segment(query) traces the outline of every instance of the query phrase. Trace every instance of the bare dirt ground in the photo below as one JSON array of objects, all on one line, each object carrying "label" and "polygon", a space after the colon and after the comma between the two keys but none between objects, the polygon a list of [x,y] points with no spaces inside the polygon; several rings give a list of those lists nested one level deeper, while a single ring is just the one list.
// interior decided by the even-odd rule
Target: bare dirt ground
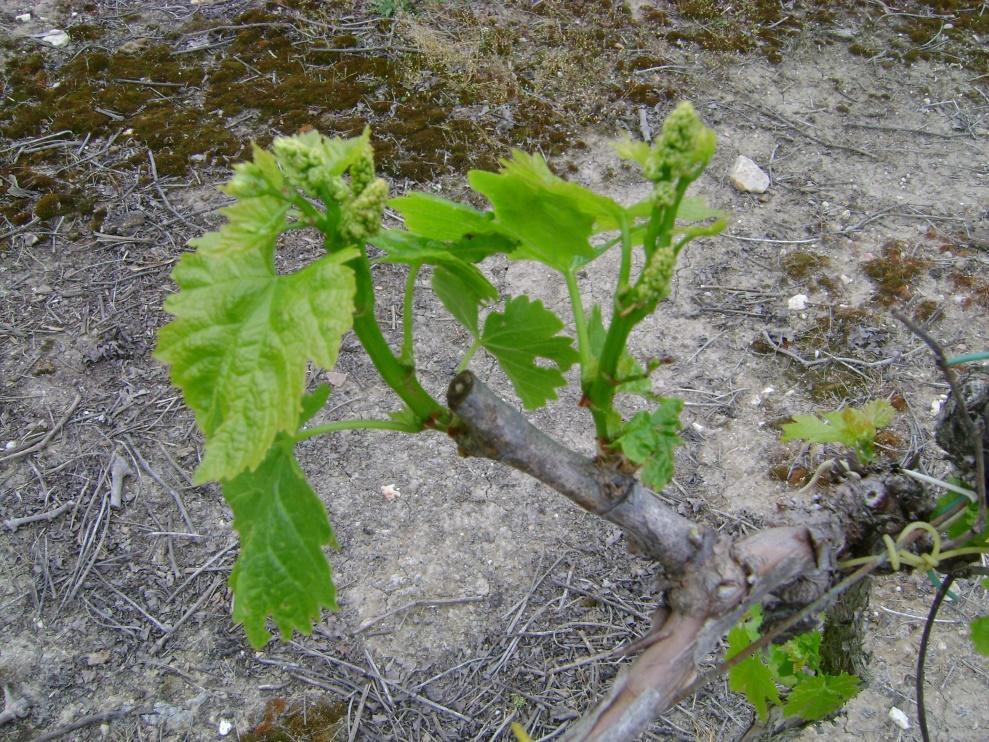
[{"label": "bare dirt ground", "polygon": [[[926,351],[888,313],[894,306],[926,324],[952,355],[989,347],[989,61],[989,5],[976,2],[823,3],[595,2],[268,3],[179,0],[157,9],[140,2],[2,3],[4,98],[0,114],[0,544],[0,682],[26,714],[0,727],[4,739],[165,739],[504,739],[516,719],[537,739],[554,737],[601,693],[624,660],[606,655],[647,628],[654,590],[650,565],[628,554],[622,536],[520,475],[489,463],[459,459],[447,439],[353,432],[302,445],[301,460],[331,514],[342,549],[332,557],[342,605],[313,634],[254,653],[231,621],[226,579],[237,552],[229,514],[216,487],[189,484],[202,446],[191,419],[152,353],[170,269],[187,240],[218,223],[216,190],[248,143],[309,125],[347,136],[371,120],[383,170],[398,192],[413,186],[461,196],[466,168],[490,165],[511,146],[543,150],[559,172],[631,203],[644,189],[606,146],[616,135],[650,136],[678,99],[690,98],[719,137],[719,153],[696,189],[734,215],[725,235],[693,244],[678,273],[675,293],[634,341],[637,354],[672,358],[655,376],[654,389],[688,401],[676,480],[663,496],[692,516],[738,533],[767,524],[815,466],[815,453],[779,443],[778,425],[790,416],[880,397],[895,398],[902,410],[882,446],[897,461],[919,452],[924,469],[943,475],[943,455],[932,441],[932,409],[946,389]],[[919,633],[934,590],[921,575],[880,579],[867,620],[872,661],[864,690],[835,721],[804,732],[805,738],[913,740],[886,715],[894,705],[914,718],[913,681]],[[965,623],[989,605],[985,589],[963,582],[936,629],[927,673],[928,705],[935,740],[989,738],[989,666],[968,645]],[[734,739],[746,732],[753,713],[722,681],[655,723],[651,739]],[[416,302],[423,378],[442,395],[467,340],[425,291]],[[386,413],[394,404],[347,340],[337,372],[326,419]],[[591,423],[572,392],[532,419],[584,452],[593,450]],[[565,313],[566,293],[527,263],[493,266],[501,289],[533,294]],[[769,171],[773,185],[761,196],[735,192],[726,173],[740,153]],[[402,271],[383,266],[380,319],[400,337]],[[588,299],[607,303],[608,279],[597,267],[581,279]],[[510,398],[494,364],[478,357],[472,370]],[[304,260],[319,248],[304,236],[286,248],[285,260]],[[68,46],[53,48],[38,37],[54,27],[69,30]],[[808,297],[802,310],[787,307],[797,293]]]}]

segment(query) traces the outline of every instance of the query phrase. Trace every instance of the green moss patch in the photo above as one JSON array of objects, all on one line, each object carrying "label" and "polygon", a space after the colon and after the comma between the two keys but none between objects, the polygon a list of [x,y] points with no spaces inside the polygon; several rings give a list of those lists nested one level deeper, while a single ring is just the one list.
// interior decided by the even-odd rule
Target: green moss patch
[{"label": "green moss patch", "polygon": [[897,241],[889,241],[882,246],[882,257],[877,257],[865,263],[863,270],[876,287],[873,300],[883,306],[890,306],[896,303],[910,299],[913,295],[912,285],[917,276],[930,265],[929,261],[920,258],[910,257],[905,254],[904,243]]},{"label": "green moss patch", "polygon": [[[829,356],[848,357],[860,357],[876,354],[885,337],[885,331],[880,328],[877,316],[866,309],[838,308],[817,318],[813,327],[796,340],[795,349],[804,359],[817,360]],[[811,398],[825,406],[855,397],[870,387],[876,388],[879,383],[874,370],[846,365],[839,362],[833,362],[807,367],[792,366],[791,371],[795,382],[806,388]]]},{"label": "green moss patch", "polygon": [[254,728],[240,736],[241,742],[295,742],[299,740],[306,740],[310,742],[335,742],[340,736],[341,724],[347,713],[347,704],[333,704],[322,702],[300,706],[290,703],[282,698],[274,698],[267,703],[261,720]]},{"label": "green moss patch", "polygon": [[[636,107],[659,108],[682,95],[681,79],[662,69],[671,62],[656,53],[655,35],[728,53],[761,50],[772,62],[781,60],[782,44],[816,13],[830,13],[822,2],[808,9],[788,10],[775,0],[750,0],[732,5],[705,0],[680,0],[663,9],[645,6],[636,21],[625,3],[596,0],[508,0],[495,11],[485,4],[458,2],[417,5],[398,20],[378,18],[365,4],[291,0],[258,6],[231,19],[197,14],[156,41],[117,48],[117,40],[100,37],[100,27],[87,21],[68,27],[78,47],[67,59],[63,52],[8,40],[9,60],[4,68],[6,105],[0,111],[0,136],[16,141],[68,130],[78,138],[115,137],[151,149],[160,175],[182,176],[193,163],[225,166],[241,156],[251,138],[265,145],[275,136],[313,127],[330,134],[352,135],[371,124],[383,173],[420,182],[477,167],[491,168],[515,146],[549,155],[580,147],[580,130],[604,122],[612,125]],[[67,164],[58,148],[26,154],[18,164],[39,171],[61,169]],[[367,22],[360,31],[325,32],[343,15]],[[21,219],[34,213],[34,203],[18,203],[3,213]],[[946,11],[965,16],[967,28],[982,23],[961,4]],[[291,28],[311,22],[314,35],[301,35]],[[205,49],[187,54],[190,43],[202,43]],[[924,24],[907,41],[926,33]],[[147,162],[143,150],[133,160]]]},{"label": "green moss patch", "polygon": [[781,262],[784,273],[790,278],[796,281],[800,281],[805,279],[814,272],[830,265],[830,260],[825,256],[815,252],[794,251],[783,257]]}]

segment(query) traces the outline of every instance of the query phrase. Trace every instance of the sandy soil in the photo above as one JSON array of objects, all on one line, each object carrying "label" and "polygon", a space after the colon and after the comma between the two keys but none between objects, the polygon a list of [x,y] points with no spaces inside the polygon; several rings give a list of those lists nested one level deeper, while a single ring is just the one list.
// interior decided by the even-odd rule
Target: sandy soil
[{"label": "sandy soil", "polygon": [[[0,488],[0,521],[40,515],[0,538],[0,682],[28,713],[0,729],[3,738],[32,739],[51,731],[72,739],[213,739],[283,726],[300,739],[507,739],[510,720],[521,721],[536,738],[555,736],[603,691],[623,660],[598,656],[646,629],[654,592],[652,567],[628,553],[621,535],[525,477],[487,462],[463,460],[442,437],[353,432],[301,445],[300,460],[330,512],[342,549],[332,557],[342,607],[308,636],[253,652],[231,620],[226,578],[237,552],[228,511],[216,487],[190,485],[202,443],[165,370],[150,357],[172,266],[187,239],[214,225],[229,162],[217,153],[176,176],[159,175],[145,145],[127,135],[71,133],[71,144],[30,166],[56,184],[31,186],[17,170],[54,131],[42,129],[0,141],[7,203],[24,203],[28,218],[0,221]],[[461,97],[450,114],[480,120],[497,108],[504,116],[483,130],[495,156],[514,144],[544,147],[559,172],[629,203],[645,189],[607,147],[611,137],[655,131],[677,98],[689,98],[719,137],[719,153],[695,189],[733,215],[725,235],[693,244],[678,270],[675,293],[633,340],[636,354],[674,359],[654,376],[654,390],[686,399],[685,439],[674,484],[663,494],[685,513],[735,533],[760,527],[797,488],[778,475],[813,467],[812,452],[779,442],[778,423],[790,416],[896,394],[906,400],[884,453],[894,460],[916,453],[933,474],[947,471],[932,434],[933,408],[946,390],[928,354],[889,314],[893,306],[922,320],[953,355],[989,347],[989,148],[986,143],[989,79],[978,65],[989,36],[960,22],[989,11],[978,3],[904,3],[905,8],[785,3],[779,37],[745,35],[769,24],[727,9],[708,18],[690,3],[565,3],[414,3],[394,21],[379,21],[383,3],[332,3],[307,16],[303,3],[270,4],[308,45],[331,25],[353,29],[359,44],[411,49],[418,66],[401,80],[405,91],[447,85]],[[13,40],[4,60],[42,50],[50,75],[92,46],[112,51],[137,38],[152,38],[181,51],[190,38],[168,36],[181,23],[230,24],[258,3],[179,1],[160,11],[127,2],[24,4],[2,0],[0,25]],[[923,576],[901,575],[877,582],[867,623],[872,662],[865,689],[835,721],[804,732],[804,738],[917,740],[913,683],[919,634],[934,590]],[[969,648],[965,622],[987,610],[987,591],[964,581],[936,627],[927,671],[928,706],[934,740],[980,740],[989,736],[989,665]],[[748,729],[752,711],[721,682],[656,722],[651,739],[734,739]],[[422,375],[430,391],[441,395],[468,340],[425,290],[415,301]],[[349,339],[331,383],[335,393],[324,419],[386,413],[394,403]],[[531,419],[576,449],[592,451],[592,429],[572,390]],[[529,263],[491,265],[499,289],[535,296],[565,314],[566,292]],[[463,195],[462,177],[439,166],[421,183],[400,168],[405,134],[395,133],[394,186]],[[740,153],[757,161],[773,178],[764,195],[739,194],[726,175]],[[382,265],[380,319],[400,338],[402,270]],[[594,27],[608,28],[607,69],[589,71],[569,43]],[[563,143],[527,124],[516,92],[525,76],[528,97],[553,96],[545,127],[568,134]],[[69,180],[93,204],[42,218],[37,204],[46,192]],[[268,119],[202,110],[245,142],[280,130]],[[44,46],[35,35],[84,23],[100,31],[59,50]],[[751,43],[742,51],[705,48],[703,31],[727,34],[738,26]],[[608,301],[607,264],[581,277],[587,301]],[[930,41],[915,41],[897,26],[916,15],[943,25]],[[508,399],[512,393],[493,362],[478,356],[471,368]],[[319,246],[304,234],[285,248],[285,260],[306,260]],[[222,63],[230,30],[212,30],[209,65]],[[115,464],[122,478],[123,508],[108,508]],[[490,28],[507,44],[493,61],[484,56]],[[889,721],[893,705],[912,718],[906,732]],[[341,122],[313,105],[314,123]],[[202,92],[190,83],[186,98],[201,106]],[[805,309],[787,309],[796,294],[807,295]],[[386,484],[402,492],[392,501],[381,495]]]}]

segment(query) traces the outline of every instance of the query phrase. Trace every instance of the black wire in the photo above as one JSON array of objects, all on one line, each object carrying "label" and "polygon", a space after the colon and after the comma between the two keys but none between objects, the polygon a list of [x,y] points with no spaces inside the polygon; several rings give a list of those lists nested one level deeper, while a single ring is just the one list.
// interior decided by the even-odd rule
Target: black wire
[{"label": "black wire", "polygon": [[945,576],[936,595],[928,615],[924,628],[920,644],[916,675],[916,697],[918,709],[918,721],[923,742],[930,742],[927,724],[924,697],[924,676],[926,656],[931,631],[940,608],[956,576],[950,574]]}]

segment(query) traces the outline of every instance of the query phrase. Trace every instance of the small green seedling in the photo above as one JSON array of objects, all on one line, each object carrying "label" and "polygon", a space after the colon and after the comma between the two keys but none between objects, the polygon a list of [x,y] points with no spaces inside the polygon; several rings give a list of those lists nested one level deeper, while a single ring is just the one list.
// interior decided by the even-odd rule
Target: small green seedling
[{"label": "small green seedling", "polygon": [[[850,674],[830,675],[822,671],[820,650],[822,635],[820,631],[812,631],[796,637],[781,645],[774,645],[745,659],[729,670],[729,686],[732,691],[743,693],[754,707],[760,720],[766,721],[771,707],[778,707],[785,718],[797,717],[806,722],[817,721],[837,712],[858,692],[860,679]],[[760,637],[759,629],[762,623],[762,613],[759,606],[755,606],[744,619],[729,632],[726,660],[740,653]]]},{"label": "small green seedling", "polygon": [[895,416],[895,411],[891,404],[884,400],[874,400],[860,407],[848,407],[835,412],[824,413],[823,419],[813,415],[804,415],[794,416],[794,422],[783,425],[782,441],[803,440],[812,443],[839,443],[853,449],[862,463],[868,463],[873,459],[875,441],[877,430],[890,424]]}]

